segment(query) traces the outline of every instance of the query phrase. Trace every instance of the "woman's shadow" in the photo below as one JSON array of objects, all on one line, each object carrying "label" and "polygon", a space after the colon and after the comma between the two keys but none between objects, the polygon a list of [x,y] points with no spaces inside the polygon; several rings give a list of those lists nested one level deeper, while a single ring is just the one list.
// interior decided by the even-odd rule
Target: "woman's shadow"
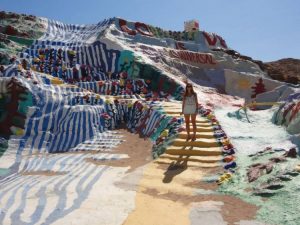
[{"label": "woman's shadow", "polygon": [[166,176],[163,179],[163,183],[170,183],[176,175],[180,174],[181,173],[187,169],[187,165],[189,156],[186,156],[186,158],[183,158],[183,156],[179,156],[178,160],[175,162],[173,161],[169,166],[164,174]]}]

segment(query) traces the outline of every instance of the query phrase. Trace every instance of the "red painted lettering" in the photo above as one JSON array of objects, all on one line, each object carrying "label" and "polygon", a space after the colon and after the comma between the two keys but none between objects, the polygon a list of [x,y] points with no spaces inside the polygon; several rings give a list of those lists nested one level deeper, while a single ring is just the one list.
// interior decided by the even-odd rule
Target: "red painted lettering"
[{"label": "red painted lettering", "polygon": [[134,30],[132,30],[129,28],[128,27],[126,24],[127,24],[127,21],[122,19],[119,19],[119,25],[122,31],[128,33],[130,35],[136,35],[136,31]]},{"label": "red painted lettering", "polygon": [[187,51],[181,51],[179,52],[183,55],[183,59],[189,61],[188,55]]},{"label": "red painted lettering", "polygon": [[180,42],[177,42],[175,43],[176,49],[182,50],[186,50],[185,46],[184,48],[184,43]]},{"label": "red painted lettering", "polygon": [[[153,36],[153,34],[150,30],[148,26],[146,24],[138,22],[136,22],[135,25],[136,30],[141,34],[147,36]],[[144,29],[145,31],[145,32],[143,31]]]},{"label": "red painted lettering", "polygon": [[216,64],[216,62],[214,62],[212,56],[210,55],[205,55],[206,57],[206,63],[212,64]]},{"label": "red painted lettering", "polygon": [[206,32],[203,31],[203,34],[206,40],[210,46],[216,46],[218,39],[219,41],[221,46],[225,48],[228,48],[226,43],[224,39],[220,36],[215,34],[212,34],[213,39],[212,40],[211,35]]},{"label": "red painted lettering", "polygon": [[219,40],[221,45],[225,48],[227,48],[227,45],[225,41],[221,36],[217,35],[217,36]]},{"label": "red painted lettering", "polygon": [[191,61],[195,61],[194,54],[193,52],[188,52],[189,57]]},{"label": "red painted lettering", "polygon": [[217,42],[217,38],[214,34],[213,37],[213,41],[210,36],[207,32],[203,31],[203,34],[205,38],[210,46],[215,46]]},{"label": "red painted lettering", "polygon": [[180,58],[179,54],[177,54],[179,53],[172,50],[169,51],[170,56],[176,58]]},{"label": "red painted lettering", "polygon": [[197,54],[197,62],[203,64],[207,63],[205,62],[207,61],[203,60],[203,55],[201,54]]},{"label": "red painted lettering", "polygon": [[204,64],[209,64],[213,65],[216,64],[212,55],[210,54],[194,52],[187,51],[181,50],[168,50],[170,57],[177,58],[182,60],[191,62],[195,63]]},{"label": "red painted lettering", "polygon": [[205,64],[206,63],[207,63],[205,56],[207,55],[201,54],[200,53],[201,62]]}]

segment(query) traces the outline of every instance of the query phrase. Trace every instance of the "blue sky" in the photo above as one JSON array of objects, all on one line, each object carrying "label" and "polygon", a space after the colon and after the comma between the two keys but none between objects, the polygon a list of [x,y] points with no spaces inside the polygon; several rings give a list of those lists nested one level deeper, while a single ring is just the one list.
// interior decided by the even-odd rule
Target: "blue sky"
[{"label": "blue sky", "polygon": [[125,1],[101,0],[0,0],[0,9],[2,10],[36,15],[53,19],[68,23],[85,24],[95,23],[106,18],[117,16],[129,20],[142,22],[170,30],[174,30],[178,31],[183,30],[183,22],[190,19],[198,19],[200,23],[200,29],[216,33],[222,36],[230,47],[238,51],[255,59],[266,61],[271,61],[289,57],[300,59],[300,1],[296,0],[199,0],[174,0],[170,1],[164,0],[127,0]]}]

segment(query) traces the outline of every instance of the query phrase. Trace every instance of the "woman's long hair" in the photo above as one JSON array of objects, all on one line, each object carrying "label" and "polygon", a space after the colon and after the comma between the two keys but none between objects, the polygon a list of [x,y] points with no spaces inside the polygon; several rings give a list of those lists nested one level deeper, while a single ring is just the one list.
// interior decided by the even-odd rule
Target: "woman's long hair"
[{"label": "woman's long hair", "polygon": [[187,97],[188,95],[188,89],[187,91],[189,85],[190,87],[191,85],[191,95],[196,95],[195,90],[194,92],[192,84],[188,83],[187,84],[185,90],[184,97]]}]

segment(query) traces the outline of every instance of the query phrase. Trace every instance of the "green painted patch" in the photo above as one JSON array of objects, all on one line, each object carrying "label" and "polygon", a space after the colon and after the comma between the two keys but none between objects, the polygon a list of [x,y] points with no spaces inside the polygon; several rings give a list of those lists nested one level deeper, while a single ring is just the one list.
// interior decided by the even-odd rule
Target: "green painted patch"
[{"label": "green painted patch", "polygon": [[138,66],[136,63],[140,60],[142,60],[138,57],[136,57],[132,51],[125,50],[123,51],[122,51],[119,59],[118,66],[119,71],[126,71],[129,77],[133,79],[137,78],[140,71]]},{"label": "green painted patch", "polygon": [[1,168],[0,169],[0,176],[3,176],[7,174],[7,172],[8,174],[10,170],[9,169]]},{"label": "green painted patch", "polygon": [[8,147],[8,143],[6,139],[5,141],[5,139],[0,137],[0,158],[2,156],[7,149]]},{"label": "green painted patch", "polygon": [[32,93],[28,92],[27,92],[23,94],[21,94],[21,96],[24,100],[19,102],[19,104],[18,111],[23,114],[26,115],[28,110],[28,106],[29,107],[33,105],[33,100]]},{"label": "green painted patch", "polygon": [[32,39],[28,39],[14,36],[8,36],[8,39],[20,44],[23,45],[29,46],[32,45],[33,41]]},{"label": "green painted patch", "polygon": [[274,164],[273,171],[269,174],[265,174],[255,181],[251,183],[248,182],[246,174],[249,166],[255,163],[267,163],[269,158],[282,155],[282,153],[277,153],[277,154],[261,156],[256,161],[247,156],[242,154],[238,154],[237,162],[239,169],[233,177],[233,180],[227,183],[221,185],[218,191],[224,194],[228,194],[233,195],[242,199],[246,202],[253,204],[259,207],[256,218],[260,221],[270,224],[298,225],[300,220],[300,216],[298,207],[300,199],[300,191],[299,187],[300,179],[300,175],[294,177],[289,181],[278,181],[279,183],[284,185],[284,187],[277,190],[265,190],[275,194],[268,196],[258,196],[254,195],[253,189],[261,186],[261,184],[266,183],[277,175],[285,171],[291,171],[299,163],[299,159],[294,159],[288,158],[287,162]]}]

